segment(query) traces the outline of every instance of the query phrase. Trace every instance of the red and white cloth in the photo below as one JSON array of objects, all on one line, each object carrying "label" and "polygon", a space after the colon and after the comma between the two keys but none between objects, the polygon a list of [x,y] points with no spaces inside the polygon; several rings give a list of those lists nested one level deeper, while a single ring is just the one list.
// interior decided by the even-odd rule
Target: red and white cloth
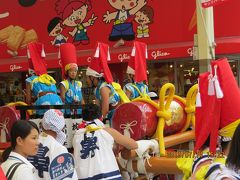
[{"label": "red and white cloth", "polygon": [[[215,153],[217,142],[218,136],[221,129],[236,121],[240,119],[240,91],[237,84],[230,66],[226,58],[225,58],[214,61],[211,62],[211,71],[199,75],[199,85],[200,99],[201,103],[196,103],[200,106],[196,106],[196,123],[195,128],[196,140],[195,151],[200,149],[209,136],[210,138],[210,151]],[[233,131],[234,133],[235,128],[231,128],[227,131]]]},{"label": "red and white cloth", "polygon": [[63,80],[64,79],[66,79],[66,73],[69,69],[74,68],[78,69],[77,60],[76,48],[75,47],[72,43],[65,43],[61,45],[60,44],[59,51],[59,57],[61,61],[62,73]]},{"label": "red and white cloth", "polygon": [[137,41],[134,41],[134,44],[131,55],[134,58],[131,58],[128,64],[127,71],[125,71],[129,74],[131,74],[135,75],[135,82],[141,82],[145,80],[147,80],[147,73],[146,64],[146,60],[148,57],[147,50],[147,46],[145,43]]},{"label": "red and white cloth", "polygon": [[98,42],[97,45],[93,60],[92,60],[90,65],[87,69],[86,74],[87,76],[91,76],[99,78],[100,77],[104,77],[107,83],[112,83],[113,81],[112,75],[110,69],[109,69],[107,61],[111,61],[110,60],[109,46],[106,44]]},{"label": "red and white cloth", "polygon": [[34,71],[36,75],[48,74],[47,73],[47,64],[45,60],[46,54],[45,56],[44,45],[42,43],[36,42],[32,42],[34,43],[29,43],[27,46],[27,54],[29,61],[29,69]]},{"label": "red and white cloth", "polygon": [[206,8],[218,5],[228,1],[230,0],[202,0],[202,7],[205,8]]}]

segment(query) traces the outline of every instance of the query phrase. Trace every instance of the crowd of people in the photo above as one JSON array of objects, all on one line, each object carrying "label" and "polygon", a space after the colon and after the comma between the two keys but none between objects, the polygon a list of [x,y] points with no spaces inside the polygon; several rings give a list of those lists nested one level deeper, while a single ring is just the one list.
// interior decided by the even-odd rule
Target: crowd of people
[{"label": "crowd of people", "polygon": [[[59,53],[62,69],[62,81],[58,84],[47,72],[44,49],[43,48],[43,44],[39,43],[32,43],[28,45],[29,71],[30,76],[26,80],[26,103],[30,105],[54,105],[71,104],[84,105],[85,103],[82,91],[82,82],[77,80],[78,70],[76,49],[74,45],[70,43],[61,44],[59,48]],[[100,105],[103,118],[107,118],[110,120],[115,109],[121,102],[121,98],[112,84],[113,80],[112,75],[107,62],[110,58],[108,45],[103,43],[98,43],[94,57],[86,72],[86,81],[88,86],[95,89],[94,93],[96,105]],[[140,96],[147,95],[148,91],[148,86],[143,83],[147,81],[146,68],[146,57],[140,57],[141,51],[146,51],[146,43],[136,42],[135,41],[134,50],[136,57],[130,60],[128,68],[126,72],[129,76],[131,83],[129,83],[123,88],[125,92],[130,99],[136,98]],[[81,108],[76,110],[64,109],[65,117],[69,117],[73,114],[77,115],[81,115]],[[39,115],[43,115],[46,110],[41,109],[36,112]],[[135,66],[141,67],[135,72]],[[57,95],[59,91],[61,95]],[[138,60],[140,65],[137,65]]]}]

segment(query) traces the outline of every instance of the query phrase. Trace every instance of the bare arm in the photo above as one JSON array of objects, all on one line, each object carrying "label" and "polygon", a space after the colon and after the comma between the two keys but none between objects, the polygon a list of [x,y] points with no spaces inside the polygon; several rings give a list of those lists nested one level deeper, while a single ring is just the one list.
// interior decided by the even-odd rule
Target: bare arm
[{"label": "bare arm", "polygon": [[132,93],[132,92],[127,89],[126,88],[126,92],[125,93],[129,99],[131,99]]},{"label": "bare arm", "polygon": [[105,117],[109,111],[109,101],[110,89],[107,87],[103,87],[102,89],[101,87],[100,93],[102,98],[101,100],[101,104],[102,114],[104,118],[105,118]]},{"label": "bare arm", "polygon": [[85,27],[92,26],[97,18],[97,16],[93,16],[95,15],[93,13],[91,17],[87,22],[83,23],[84,28]]},{"label": "bare arm", "polygon": [[60,96],[63,102],[65,102],[65,96],[66,90],[63,84],[60,84]]},{"label": "bare arm", "polygon": [[81,104],[84,105],[85,103],[85,102],[83,98],[82,97]]},{"label": "bare arm", "polygon": [[68,33],[73,37],[77,31],[77,30],[76,26],[73,31],[72,31]]},{"label": "bare arm", "polygon": [[136,141],[131,138],[125,136],[120,133],[116,130],[112,128],[104,128],[104,130],[106,130],[114,139],[116,143],[125,147],[126,148],[131,150],[132,149],[137,149],[138,147],[137,143],[136,142]]},{"label": "bare arm", "polygon": [[32,97],[31,92],[31,84],[30,83],[26,83],[26,103],[30,105],[32,103],[31,100],[31,95]]}]

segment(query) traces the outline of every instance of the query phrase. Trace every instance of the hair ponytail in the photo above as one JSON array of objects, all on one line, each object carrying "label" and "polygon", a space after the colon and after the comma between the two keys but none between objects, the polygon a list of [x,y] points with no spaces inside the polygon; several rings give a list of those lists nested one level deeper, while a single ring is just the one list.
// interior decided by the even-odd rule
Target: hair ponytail
[{"label": "hair ponytail", "polygon": [[11,146],[9,147],[3,151],[1,158],[1,161],[4,162],[7,160],[12,150],[13,150]]}]

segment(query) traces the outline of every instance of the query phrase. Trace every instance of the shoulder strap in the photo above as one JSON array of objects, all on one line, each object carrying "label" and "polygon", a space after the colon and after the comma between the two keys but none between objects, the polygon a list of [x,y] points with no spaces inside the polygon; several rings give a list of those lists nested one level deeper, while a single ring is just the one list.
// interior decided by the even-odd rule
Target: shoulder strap
[{"label": "shoulder strap", "polygon": [[64,86],[66,90],[66,92],[67,92],[69,88],[69,84],[68,80],[64,80],[63,82],[62,80],[62,83]]},{"label": "shoulder strap", "polygon": [[132,82],[131,86],[132,84],[132,88],[133,86],[137,91],[142,98],[143,96],[143,95],[140,91],[138,87],[134,84]]},{"label": "shoulder strap", "polygon": [[14,174],[18,167],[22,164],[25,164],[21,162],[17,162],[17,163],[12,164],[8,170],[6,174],[6,176],[8,180],[11,180]]}]

